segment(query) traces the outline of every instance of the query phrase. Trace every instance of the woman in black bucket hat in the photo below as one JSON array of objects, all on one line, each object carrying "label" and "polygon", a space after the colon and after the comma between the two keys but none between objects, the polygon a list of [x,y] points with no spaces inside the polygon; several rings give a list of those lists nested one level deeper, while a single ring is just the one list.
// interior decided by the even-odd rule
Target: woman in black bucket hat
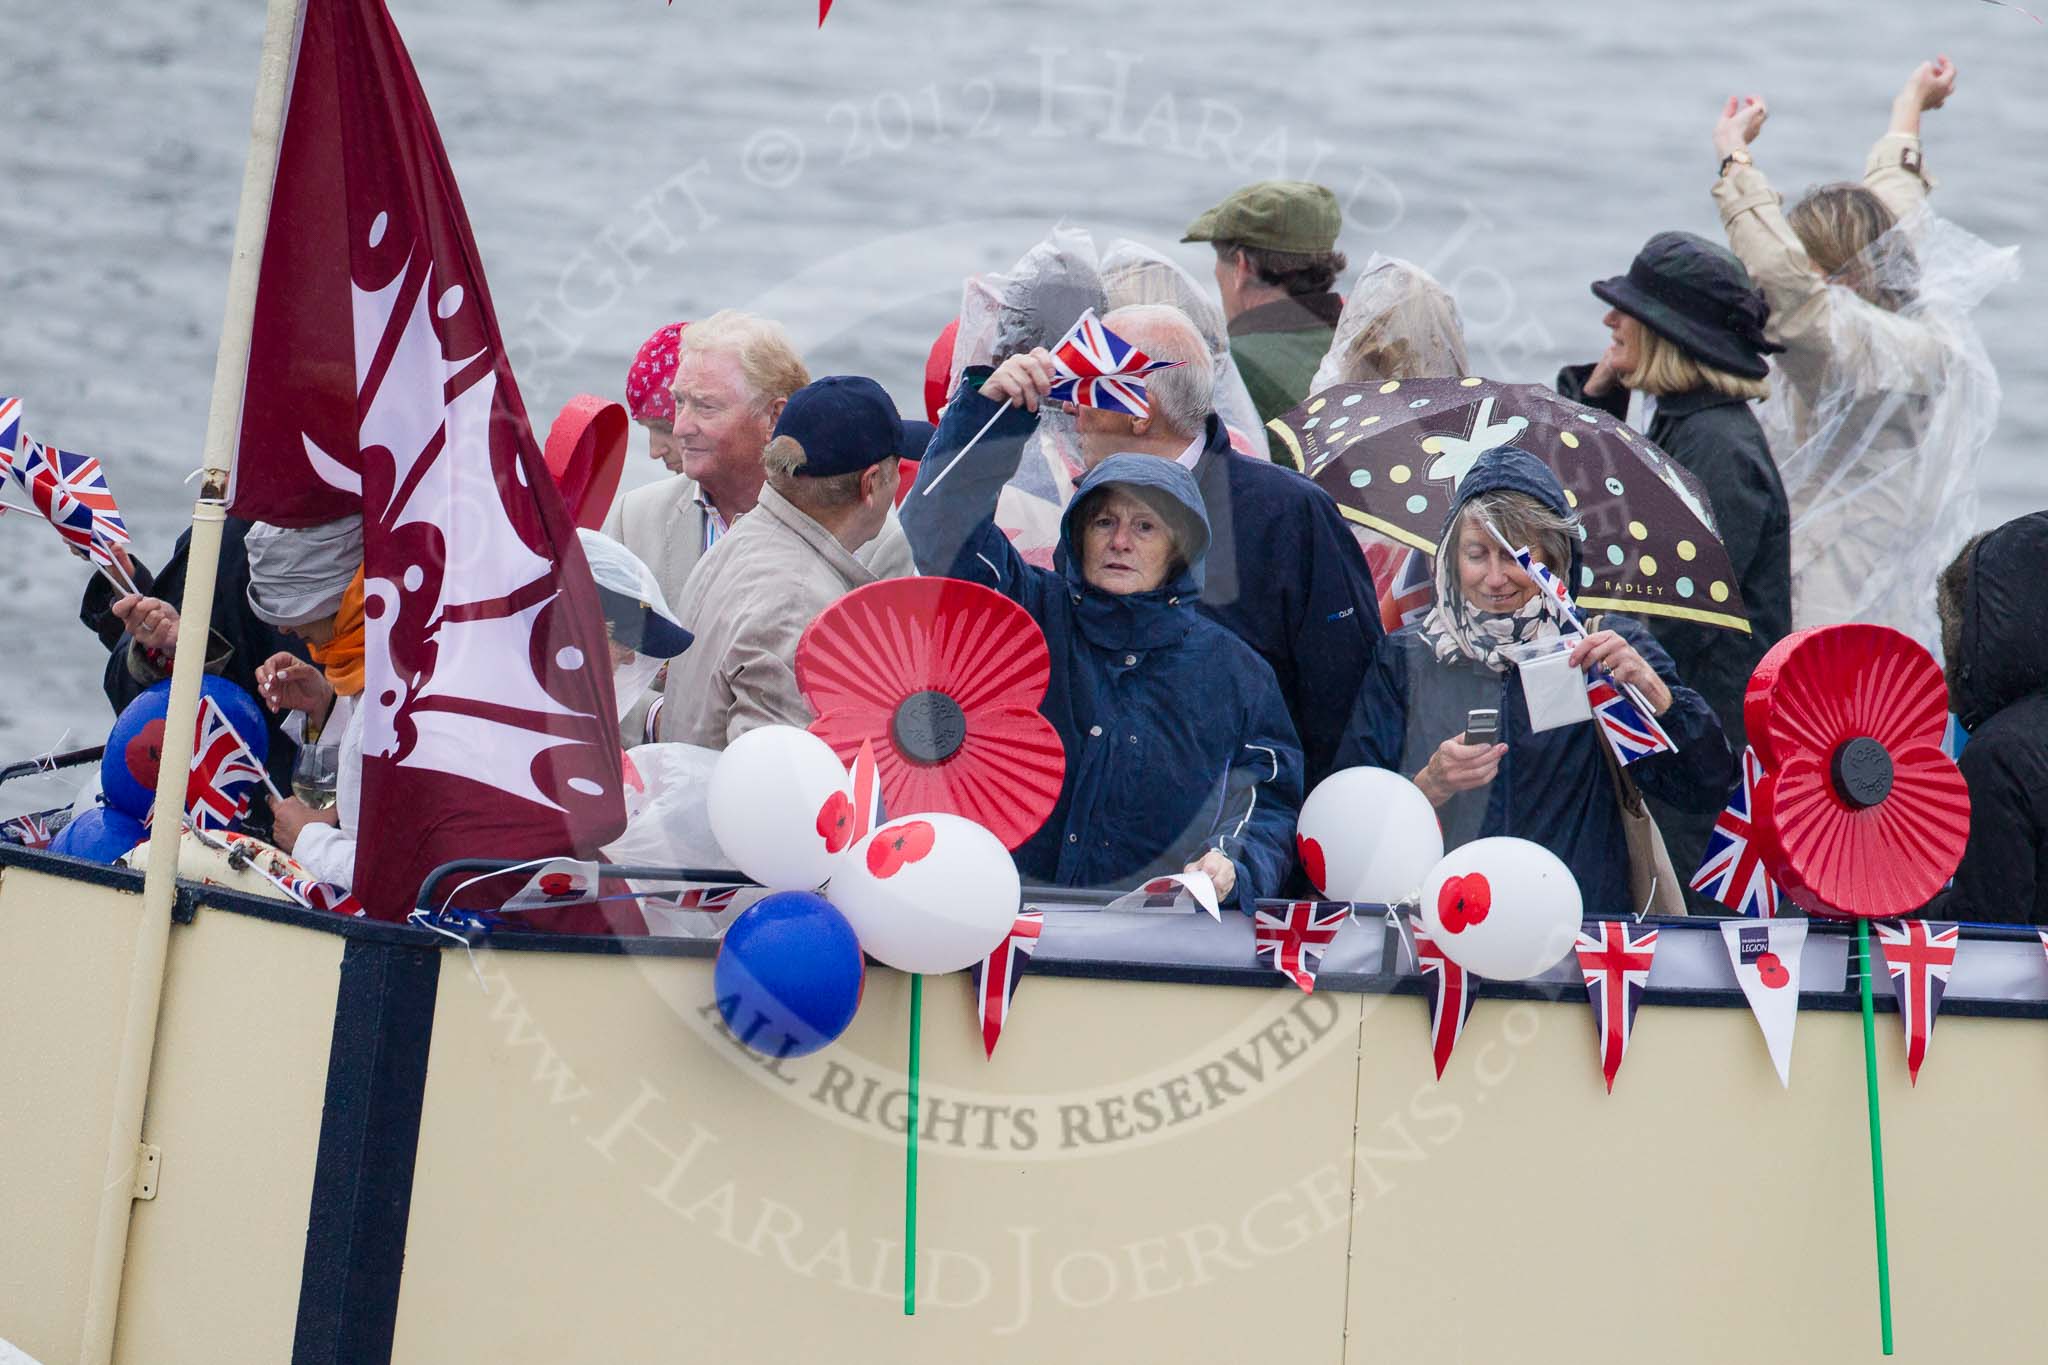
[{"label": "woman in black bucket hat", "polygon": [[[1597,363],[1563,369],[1556,384],[1560,394],[1624,418],[1698,478],[1709,494],[1714,528],[1731,556],[1752,626],[1747,639],[1711,626],[1658,616],[1647,622],[1684,677],[1716,711],[1730,744],[1739,753],[1745,739],[1741,704],[1749,676],[1766,650],[1790,629],[1790,512],[1780,476],[1751,402],[1767,395],[1768,355],[1782,349],[1764,338],[1769,308],[1740,261],[1727,248],[1692,233],[1665,232],[1649,240],[1624,275],[1594,283],[1591,292],[1609,305],[1610,346]],[[1699,866],[1714,819],[1651,803],[1674,864],[1683,877]],[[1692,896],[1695,913],[1724,913],[1707,900]]]}]

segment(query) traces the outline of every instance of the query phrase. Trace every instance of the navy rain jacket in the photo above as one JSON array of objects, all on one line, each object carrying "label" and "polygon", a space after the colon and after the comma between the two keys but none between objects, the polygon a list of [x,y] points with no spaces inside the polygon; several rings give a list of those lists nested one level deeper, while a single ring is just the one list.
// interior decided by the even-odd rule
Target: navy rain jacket
[{"label": "navy rain jacket", "polygon": [[[1438,810],[1447,850],[1480,837],[1511,835],[1543,845],[1572,868],[1589,913],[1643,910],[1629,903],[1629,857],[1625,831],[1596,722],[1587,722],[1533,734],[1517,670],[1496,673],[1471,660],[1439,663],[1417,623],[1385,639],[1356,701],[1338,764],[1383,766],[1411,778],[1425,766],[1441,742],[1462,734],[1470,709],[1497,708],[1508,753],[1489,787],[1458,794]],[[1673,704],[1659,720],[1679,751],[1641,759],[1627,770],[1645,794],[1684,811],[1721,810],[1737,773],[1716,714],[1697,693],[1681,685],[1670,657],[1649,632],[1632,618],[1608,615],[1600,624],[1621,634],[1672,689]],[[1568,510],[1562,487],[1541,460],[1513,446],[1485,452],[1459,487],[1452,519],[1471,498],[1496,489],[1523,493],[1560,512]],[[1582,564],[1575,543],[1567,582],[1578,583]]]},{"label": "navy rain jacket", "polygon": [[[1272,669],[1248,644],[1196,611],[1210,529],[1196,480],[1174,461],[1140,453],[1111,456],[1081,480],[1065,518],[1054,572],[1025,564],[993,521],[998,495],[1015,469],[1036,417],[1011,408],[953,472],[954,455],[995,412],[994,403],[965,387],[947,410],[900,515],[920,571],[989,585],[1024,606],[1043,629],[1051,656],[1051,680],[1040,710],[1062,735],[1067,765],[1059,801],[1041,830],[1015,852],[1026,879],[1072,886],[1123,887],[1184,867],[1215,847],[1236,864],[1235,905],[1278,895],[1292,868],[1295,821],[1302,795],[1302,752]],[[1154,592],[1115,597],[1084,582],[1074,545],[1073,511],[1087,493],[1110,482],[1130,487],[1157,506],[1164,494],[1187,513],[1174,519],[1190,561],[1178,578]]]}]

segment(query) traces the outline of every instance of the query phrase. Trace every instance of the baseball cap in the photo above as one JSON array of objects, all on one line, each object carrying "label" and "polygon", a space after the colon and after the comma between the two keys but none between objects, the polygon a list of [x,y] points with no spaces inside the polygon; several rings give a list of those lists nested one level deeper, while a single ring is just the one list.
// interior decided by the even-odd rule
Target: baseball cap
[{"label": "baseball cap", "polygon": [[807,477],[826,477],[857,472],[899,455],[904,442],[904,425],[891,399],[879,384],[866,377],[840,375],[821,378],[796,391],[788,399],[774,429],[773,436],[793,438],[803,449],[807,461],[797,474]]}]

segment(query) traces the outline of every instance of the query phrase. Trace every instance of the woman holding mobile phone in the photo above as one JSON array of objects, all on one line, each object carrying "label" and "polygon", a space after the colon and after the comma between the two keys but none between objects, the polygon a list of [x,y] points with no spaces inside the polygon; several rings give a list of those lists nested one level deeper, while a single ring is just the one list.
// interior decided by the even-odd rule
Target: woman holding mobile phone
[{"label": "woman holding mobile phone", "polygon": [[[1545,845],[1572,868],[1590,910],[1640,909],[1629,904],[1629,848],[1603,738],[1592,722],[1533,733],[1519,675],[1505,653],[1510,646],[1558,635],[1532,580],[1493,535],[1526,547],[1568,583],[1579,579],[1578,522],[1555,475],[1535,456],[1510,445],[1483,454],[1460,486],[1437,553],[1437,603],[1423,620],[1386,637],[1363,681],[1336,766],[1376,765],[1410,776],[1437,808],[1447,849],[1484,836],[1513,835]],[[1580,669],[1597,664],[1641,691],[1678,750],[1641,759],[1627,770],[1644,791],[1684,810],[1719,810],[1735,778],[1735,763],[1713,710],[1679,679],[1670,660],[1647,630],[1629,618],[1615,618],[1572,648],[1571,663]]]}]

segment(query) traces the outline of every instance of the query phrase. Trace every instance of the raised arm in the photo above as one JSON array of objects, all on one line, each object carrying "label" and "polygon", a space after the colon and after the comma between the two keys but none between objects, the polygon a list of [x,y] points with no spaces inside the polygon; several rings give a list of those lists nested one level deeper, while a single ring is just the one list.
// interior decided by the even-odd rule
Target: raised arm
[{"label": "raised arm", "polygon": [[[941,420],[920,465],[915,485],[900,507],[899,518],[920,573],[965,579],[990,586],[1033,610],[1036,595],[1052,589],[1038,580],[1052,577],[1022,561],[994,520],[1001,489],[1017,471],[1024,443],[1036,430],[1038,405],[1051,382],[1049,362],[1043,350],[1011,358],[995,371],[971,366]],[[963,451],[986,426],[988,430],[970,450]]]},{"label": "raised arm", "polygon": [[1864,184],[1902,221],[1923,207],[1933,183],[1925,171],[1920,133],[1923,113],[1941,107],[1956,88],[1957,67],[1944,55],[1916,66],[1895,97],[1887,130],[1871,148],[1866,161]]}]

